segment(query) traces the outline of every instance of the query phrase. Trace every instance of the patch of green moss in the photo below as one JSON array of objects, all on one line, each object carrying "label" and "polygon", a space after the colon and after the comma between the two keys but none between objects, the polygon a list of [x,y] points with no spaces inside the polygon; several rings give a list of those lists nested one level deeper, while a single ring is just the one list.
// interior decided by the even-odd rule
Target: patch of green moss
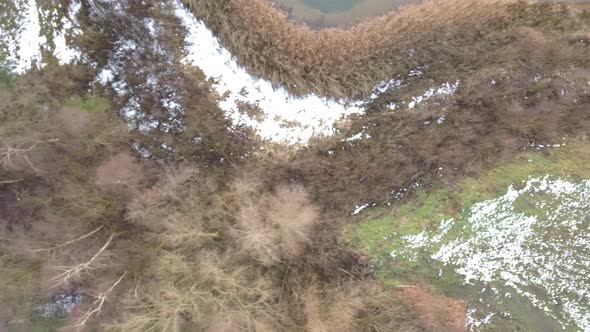
[{"label": "patch of green moss", "polygon": [[109,107],[109,101],[105,98],[93,95],[88,95],[83,97],[77,96],[67,98],[62,104],[66,107],[72,107],[81,109],[90,113],[102,113],[106,111]]}]

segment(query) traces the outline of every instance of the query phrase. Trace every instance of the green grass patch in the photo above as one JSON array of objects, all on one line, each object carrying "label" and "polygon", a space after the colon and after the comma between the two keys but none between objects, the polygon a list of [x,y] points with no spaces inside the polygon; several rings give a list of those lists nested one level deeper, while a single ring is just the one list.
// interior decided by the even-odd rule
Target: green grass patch
[{"label": "green grass patch", "polygon": [[77,96],[67,98],[63,103],[64,107],[69,107],[78,108],[82,110],[86,111],[90,113],[102,113],[109,109],[110,105],[108,100],[102,97],[97,96],[93,95],[88,95],[83,97]]}]

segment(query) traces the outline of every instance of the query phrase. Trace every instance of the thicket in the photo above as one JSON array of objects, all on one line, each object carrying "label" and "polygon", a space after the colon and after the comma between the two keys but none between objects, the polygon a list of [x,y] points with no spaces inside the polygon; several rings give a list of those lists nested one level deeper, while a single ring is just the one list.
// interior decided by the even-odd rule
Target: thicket
[{"label": "thicket", "polygon": [[[106,100],[95,96],[56,98],[52,88],[42,84],[43,72],[4,80],[0,89],[5,102],[0,106],[0,180],[0,253],[0,272],[5,278],[0,290],[3,305],[0,314],[11,330],[28,331],[43,325],[41,318],[33,319],[36,305],[44,298],[62,290],[79,292],[85,300],[61,323],[66,330],[157,331],[201,330],[206,331],[358,331],[421,330],[421,324],[406,303],[373,279],[362,256],[340,246],[324,226],[322,213],[311,200],[304,187],[295,183],[266,186],[248,170],[235,170],[232,177],[222,176],[217,171],[197,168],[194,164],[158,165],[135,158],[128,148],[130,134]],[[19,311],[20,320],[13,317],[15,310]],[[363,265],[365,270],[351,268]]]},{"label": "thicket", "polygon": [[[36,301],[52,292],[51,286],[59,281],[44,277],[44,267],[55,264],[55,275],[63,273],[66,280],[80,271],[56,268],[61,265],[65,266],[78,256],[87,254],[86,247],[76,248],[81,251],[62,255],[64,247],[54,244],[74,239],[78,233],[93,227],[107,228],[105,221],[119,214],[115,197],[100,192],[93,184],[92,174],[87,169],[120,148],[128,139],[127,129],[110,109],[106,100],[92,95],[66,98],[73,90],[83,88],[71,75],[76,68],[54,68],[17,77],[6,74],[0,83],[0,93],[3,102],[0,108],[0,252],[3,262],[12,262],[1,267],[3,279],[1,319],[9,323],[9,329],[28,331],[35,327],[33,309]],[[40,287],[39,278],[47,281],[46,287]],[[92,246],[92,241],[84,243]],[[17,314],[12,312],[17,307]]]},{"label": "thicket", "polygon": [[[189,66],[183,61],[185,54],[185,29],[174,14],[174,7],[170,1],[123,1],[117,2],[98,1],[91,3],[83,3],[79,19],[83,33],[75,43],[94,62],[114,73],[113,81],[100,89],[100,93],[111,100],[114,107],[135,114],[125,122],[132,129],[135,142],[144,150],[149,150],[152,158],[172,162],[186,161],[197,164],[201,167],[222,168],[228,165],[239,165],[249,153],[257,148],[257,141],[251,129],[232,122],[217,105],[221,98],[211,87],[213,80],[209,81],[197,67]],[[146,22],[151,22],[152,29],[146,28]]]}]

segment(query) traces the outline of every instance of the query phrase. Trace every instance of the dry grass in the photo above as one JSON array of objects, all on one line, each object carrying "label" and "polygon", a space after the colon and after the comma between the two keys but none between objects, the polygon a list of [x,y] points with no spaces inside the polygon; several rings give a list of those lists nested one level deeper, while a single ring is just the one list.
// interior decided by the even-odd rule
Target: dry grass
[{"label": "dry grass", "polygon": [[[350,96],[369,93],[376,82],[404,73],[428,59],[432,50],[420,46],[435,41],[440,51],[444,40],[467,27],[477,30],[491,22],[498,25],[505,24],[514,17],[508,5],[516,3],[511,0],[431,0],[419,5],[412,5],[347,29],[334,28],[317,31],[290,21],[285,14],[265,0],[188,0],[185,1],[197,16],[205,21],[242,65],[246,66],[253,73],[270,79],[273,83],[283,85],[295,93],[306,93],[310,92],[334,96]],[[418,57],[408,56],[410,48],[419,49]]]},{"label": "dry grass", "polygon": [[217,324],[224,322],[241,330],[263,330],[259,326],[267,326],[274,316],[274,310],[270,304],[276,290],[270,276],[262,271],[254,264],[248,264],[249,258],[242,248],[232,248],[231,227],[232,219],[214,193],[216,187],[204,180],[194,168],[183,167],[166,173],[156,185],[130,204],[128,217],[132,222],[145,228],[141,236],[144,246],[153,249],[139,254],[147,264],[139,267],[137,283],[130,295],[123,299],[123,305],[130,309],[121,311],[118,321],[110,325],[109,329],[120,331],[142,331],[149,328],[161,331],[178,331],[208,325],[212,316],[218,317]]},{"label": "dry grass", "polygon": [[305,331],[313,332],[368,331],[382,332],[389,331],[422,331],[422,323],[417,321],[415,314],[411,312],[395,294],[393,290],[385,288],[377,282],[365,280],[361,281],[352,280],[339,285],[329,284],[324,284],[312,281],[297,292],[301,300],[306,319]]},{"label": "dry grass", "polygon": [[441,295],[433,293],[423,286],[417,286],[407,285],[402,288],[400,296],[417,312],[426,331],[439,332],[467,332],[466,317],[466,313],[467,309],[465,303],[462,301],[451,299]]},{"label": "dry grass", "polygon": [[198,260],[180,253],[164,252],[154,259],[144,273],[145,277],[137,285],[135,291],[124,299],[123,306],[130,309],[120,311],[120,320],[108,328],[119,331],[143,331],[150,328],[160,331],[180,331],[184,329],[191,330],[199,326],[208,326],[212,317],[220,317],[232,313],[231,326],[239,326],[239,330],[260,330],[252,327],[262,326],[278,318],[270,304],[276,290],[270,280],[251,268],[237,265],[235,260],[231,258],[230,253],[221,254],[206,250],[198,255]]},{"label": "dry grass", "polygon": [[[198,171],[191,167],[186,166],[167,171],[160,182],[154,187],[145,191],[142,195],[130,203],[128,210],[128,217],[131,221],[144,227],[148,232],[148,236],[166,246],[172,248],[197,247],[203,246],[220,236],[219,230],[224,227],[224,223],[217,218],[219,211],[214,208],[208,209],[212,202],[210,197],[206,197],[207,184],[198,178]],[[217,225],[216,221],[220,221]]]},{"label": "dry grass", "polygon": [[282,255],[287,258],[292,258],[299,257],[310,242],[312,228],[317,225],[320,220],[318,208],[314,206],[306,192],[301,187],[291,188],[282,186],[277,188],[274,194],[270,197],[268,205],[268,220],[278,226],[280,237],[280,243]]},{"label": "dry grass", "polygon": [[312,284],[304,291],[302,296],[307,320],[306,329],[311,332],[324,332],[351,331],[355,326],[355,317],[359,311],[364,307],[361,298],[356,298],[341,291],[330,294],[331,298],[327,298],[326,294],[322,294],[317,284]]},{"label": "dry grass", "polygon": [[[536,29],[520,28],[500,33],[485,41],[493,45],[503,40],[511,40],[509,44],[491,53],[483,66],[472,69],[469,75],[462,77],[457,92],[452,96],[434,98],[412,110],[403,105],[430,86],[438,86],[427,79],[390,92],[371,105],[365,115],[349,119],[342,136],[317,140],[287,161],[278,161],[262,167],[268,170],[260,172],[276,179],[295,179],[304,185],[323,209],[337,211],[342,215],[352,212],[357,204],[389,202],[399,190],[410,190],[413,185],[426,185],[443,182],[449,186],[458,177],[474,174],[503,160],[508,160],[534,142],[540,143],[561,142],[564,136],[584,134],[590,124],[587,109],[590,102],[587,81],[589,65],[588,47],[579,42],[572,42],[571,34],[578,36],[580,32],[552,32]],[[372,138],[348,143],[343,140],[364,130]],[[393,113],[386,106],[394,101],[401,107]]]},{"label": "dry grass", "polygon": [[[160,181],[129,205],[129,219],[135,224],[141,226],[141,243],[136,254],[141,262],[131,273],[135,281],[128,294],[121,298],[118,312],[113,322],[105,325],[106,330],[119,331],[177,331],[201,329],[205,331],[323,331],[323,326],[329,327],[326,331],[380,331],[373,326],[381,326],[381,330],[404,324],[399,316],[407,317],[402,304],[387,309],[391,299],[377,296],[383,289],[379,284],[359,279],[349,273],[342,280],[356,279],[354,283],[339,288],[333,284],[312,282],[314,271],[308,270],[307,253],[314,238],[312,232],[321,219],[319,212],[301,186],[278,186],[269,190],[249,174],[238,176],[227,188],[221,189],[207,182],[199,172],[192,168],[182,167],[162,175]],[[314,303],[321,306],[320,312],[315,312]],[[398,314],[387,318],[393,311]],[[405,322],[413,325],[411,318]]]},{"label": "dry grass", "polygon": [[[50,272],[51,286],[84,288],[87,300],[70,318],[69,328],[76,330],[92,329],[118,331],[177,331],[201,329],[208,331],[249,331],[348,330],[385,331],[414,324],[414,318],[405,311],[403,304],[376,295],[385,291],[379,284],[366,280],[354,271],[355,258],[348,261],[349,266],[336,264],[332,267],[341,277],[332,279],[334,283],[317,283],[309,292],[301,287],[316,279],[313,260],[323,256],[312,253],[317,241],[327,242],[336,235],[317,236],[317,230],[322,228],[322,216],[302,185],[266,184],[247,172],[222,180],[192,166],[165,167],[154,185],[147,187],[139,186],[132,202],[114,199],[95,177],[97,169],[113,160],[106,147],[99,150],[104,159],[89,163],[89,158],[70,155],[76,150],[63,149],[69,174],[54,177],[46,183],[36,182],[40,189],[29,191],[23,199],[34,213],[27,218],[35,221],[32,230],[23,235],[36,240],[34,254],[45,259]],[[74,233],[59,232],[49,239],[42,236],[44,224],[79,230]],[[330,309],[317,314],[312,310],[314,301]],[[332,256],[342,257],[337,248]],[[352,284],[337,285],[355,279]]]}]

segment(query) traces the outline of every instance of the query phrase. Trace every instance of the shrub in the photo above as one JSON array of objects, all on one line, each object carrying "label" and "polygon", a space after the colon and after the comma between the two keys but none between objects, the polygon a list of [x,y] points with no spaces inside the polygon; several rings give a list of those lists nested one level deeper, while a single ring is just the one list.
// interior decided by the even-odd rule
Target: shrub
[{"label": "shrub", "polygon": [[282,260],[288,261],[297,258],[302,254],[305,247],[310,241],[310,233],[319,220],[319,211],[313,205],[303,188],[295,186],[280,186],[271,193],[260,194],[261,185],[252,180],[238,179],[233,183],[230,196],[235,203],[235,214],[236,224],[233,229],[233,233],[240,246],[265,265],[271,265]]}]

